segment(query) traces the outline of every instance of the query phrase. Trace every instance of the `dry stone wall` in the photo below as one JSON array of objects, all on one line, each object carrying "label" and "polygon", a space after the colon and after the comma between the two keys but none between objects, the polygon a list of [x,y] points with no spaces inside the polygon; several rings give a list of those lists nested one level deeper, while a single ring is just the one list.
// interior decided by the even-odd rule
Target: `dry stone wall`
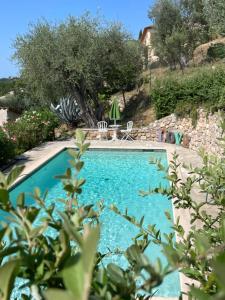
[{"label": "dry stone wall", "polygon": [[155,141],[158,137],[154,135],[157,131],[157,130],[165,128],[169,131],[177,131],[182,132],[187,139],[189,139],[189,148],[193,150],[198,150],[203,147],[208,153],[222,155],[223,151],[221,147],[218,139],[222,137],[222,130],[220,127],[220,123],[222,120],[221,113],[209,114],[201,108],[198,112],[198,120],[196,126],[192,126],[192,119],[188,117],[184,118],[177,118],[175,114],[173,114],[162,119],[158,120],[153,123],[149,124],[149,129],[152,133],[151,136]]},{"label": "dry stone wall", "polygon": [[[202,108],[198,112],[198,121],[195,127],[192,124],[192,119],[188,117],[184,118],[177,118],[175,114],[170,115],[164,118],[157,120],[149,125],[148,127],[142,128],[133,128],[131,135],[134,139],[140,140],[159,141],[159,132],[163,130],[169,132],[179,132],[183,133],[183,140],[181,145],[197,151],[201,148],[204,148],[207,153],[213,154],[222,155],[223,151],[220,145],[218,138],[221,138],[222,134],[222,131],[219,125],[222,119],[220,112],[213,114],[208,114]],[[92,140],[100,138],[97,129],[90,129],[83,129],[86,133],[88,139]],[[111,138],[113,134],[113,130],[110,129],[107,134],[106,138]],[[58,138],[61,134],[57,131],[56,135]],[[69,135],[73,135],[75,131],[71,131]]]}]

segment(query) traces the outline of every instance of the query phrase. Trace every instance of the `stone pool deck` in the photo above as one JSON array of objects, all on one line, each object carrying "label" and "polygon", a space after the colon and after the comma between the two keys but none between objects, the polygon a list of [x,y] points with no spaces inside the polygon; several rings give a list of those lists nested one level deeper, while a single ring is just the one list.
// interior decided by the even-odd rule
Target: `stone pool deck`
[{"label": "stone pool deck", "polygon": [[[162,149],[167,151],[168,162],[172,159],[174,152],[178,153],[180,162],[184,163],[188,165],[190,164],[194,167],[201,165],[201,160],[196,152],[176,145],[149,141],[141,141],[137,140],[133,141],[95,141],[91,140],[90,143],[90,149],[144,149],[148,150],[155,149]],[[74,139],[64,141],[58,141],[48,142],[41,145],[31,150],[26,152],[20,156],[16,163],[18,165],[25,165],[25,169],[21,175],[18,179],[17,182],[24,179],[28,175],[61,151],[66,148],[75,147]],[[179,216],[182,216],[181,223],[187,232],[189,229],[189,212],[186,210],[181,210],[173,209],[175,219]],[[187,291],[187,284],[191,284],[192,282],[181,274],[180,275],[181,291]],[[179,168],[179,173],[180,177],[184,180],[188,177],[188,173],[185,168],[181,165]],[[178,298],[160,297],[154,297],[150,299],[157,300],[178,300]],[[187,295],[182,297],[183,300],[188,299]]]}]

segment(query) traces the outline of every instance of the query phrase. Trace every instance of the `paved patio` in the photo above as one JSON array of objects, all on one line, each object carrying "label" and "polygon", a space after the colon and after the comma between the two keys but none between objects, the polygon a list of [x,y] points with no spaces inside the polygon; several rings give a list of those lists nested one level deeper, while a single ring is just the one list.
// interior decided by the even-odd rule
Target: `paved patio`
[{"label": "paved patio", "polygon": [[[180,162],[187,164],[192,164],[193,168],[194,167],[201,165],[201,160],[197,153],[191,150],[176,145],[170,144],[147,141],[141,141],[137,140],[133,141],[90,141],[90,149],[102,149],[100,148],[108,149],[139,149],[162,149],[167,151],[168,162],[172,159],[174,151],[178,154]],[[74,139],[64,141],[58,141],[48,142],[41,145],[31,150],[24,153],[16,163],[18,165],[25,164],[25,169],[17,181],[22,180],[28,175],[61,151],[66,148],[75,147]],[[173,208],[174,218],[177,218],[178,216],[182,216],[181,223],[187,232],[189,229],[189,212],[186,210],[177,210]],[[181,291],[187,291],[187,284],[192,282],[181,274],[180,273]],[[180,166],[179,169],[179,174],[183,180],[188,177],[187,171],[184,167]],[[169,300],[179,300],[176,298],[154,297],[151,299],[158,300],[166,299]],[[188,299],[186,296],[182,299]]]}]

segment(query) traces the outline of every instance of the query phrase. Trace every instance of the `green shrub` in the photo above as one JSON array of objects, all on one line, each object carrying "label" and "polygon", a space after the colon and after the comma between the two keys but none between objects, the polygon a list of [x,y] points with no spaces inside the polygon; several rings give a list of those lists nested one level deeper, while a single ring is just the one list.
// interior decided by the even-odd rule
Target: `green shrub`
[{"label": "green shrub", "polygon": [[153,101],[157,119],[159,119],[168,115],[174,112],[177,102],[177,94],[179,91],[179,87],[177,81],[174,80],[169,78],[162,81],[157,81],[156,84],[151,93],[151,97],[152,101]]},{"label": "green shrub", "polygon": [[23,96],[23,97],[19,95],[6,95],[4,99],[0,99],[0,106],[8,108],[11,111],[20,114],[24,112],[25,110],[30,109],[32,108],[31,103],[35,102],[31,100]]},{"label": "green shrub", "polygon": [[[77,133],[77,145],[79,152],[70,148],[71,164],[75,171],[74,173],[69,167],[64,174],[56,177],[61,178],[63,186],[67,196],[63,199],[55,199],[53,205],[46,205],[45,197],[37,187],[32,194],[35,203],[25,202],[26,194],[22,193],[17,197],[16,208],[12,203],[9,192],[9,186],[22,172],[23,166],[16,167],[6,176],[0,173],[0,186],[1,190],[0,199],[0,210],[6,213],[11,217],[11,223],[7,222],[3,213],[4,227],[0,232],[0,283],[1,299],[10,299],[11,292],[15,285],[16,276],[26,280],[26,287],[32,292],[30,297],[24,295],[15,299],[38,299],[47,300],[58,299],[63,300],[68,299],[87,300],[91,299],[114,300],[118,299],[143,300],[145,296],[137,295],[141,293],[152,293],[152,289],[160,285],[164,276],[171,272],[170,268],[164,267],[159,263],[155,267],[149,260],[143,252],[149,243],[143,243],[136,238],[133,239],[131,246],[121,253],[127,261],[127,267],[122,268],[115,263],[111,263],[106,266],[103,262],[104,257],[112,254],[111,250],[107,253],[97,253],[97,246],[100,236],[100,223],[99,216],[103,208],[102,204],[95,208],[91,205],[80,205],[79,196],[82,192],[85,181],[80,174],[84,164],[82,156],[89,145],[84,143],[84,135],[81,131]],[[62,210],[58,212],[55,204],[56,200],[62,203]],[[48,234],[49,230],[55,232],[54,238]],[[40,211],[45,212],[40,222]]]},{"label": "green shrub", "polygon": [[23,152],[32,148],[36,146],[45,141],[54,139],[54,128],[58,125],[58,121],[56,117],[53,113],[48,110],[41,110],[39,111],[27,111],[19,118],[14,122],[10,122],[5,125],[5,128],[10,138],[14,138],[16,143],[17,148],[19,153]]},{"label": "green shrub", "polygon": [[13,137],[12,139],[8,138],[8,137],[4,130],[0,127],[0,165],[2,165],[4,164],[15,155],[15,144],[13,140]]},{"label": "green shrub", "polygon": [[209,48],[207,52],[207,57],[209,62],[210,61],[217,60],[225,58],[225,45],[221,43],[216,43],[218,44],[215,44],[210,47]]},{"label": "green shrub", "polygon": [[171,75],[160,81],[157,81],[151,93],[151,97],[155,107],[156,115],[158,119],[166,116],[172,113],[177,111],[179,114],[182,110],[182,107],[184,107],[184,111],[189,110],[188,106],[193,107],[193,106],[197,107],[201,105],[208,105],[218,109],[219,108],[225,108],[224,101],[225,73],[225,69],[220,67],[215,69],[209,68],[201,70],[192,74],[183,75],[180,79]]},{"label": "green shrub", "polygon": [[175,111],[176,116],[181,118],[187,116],[189,116],[192,120],[192,125],[195,127],[197,124],[198,116],[198,112],[197,107],[194,103],[194,106],[190,101],[186,101],[182,102],[180,100],[177,104],[174,113]]},{"label": "green shrub", "polygon": [[14,90],[16,83],[19,80],[16,78],[1,78],[0,81],[0,96],[3,96],[10,92]]}]

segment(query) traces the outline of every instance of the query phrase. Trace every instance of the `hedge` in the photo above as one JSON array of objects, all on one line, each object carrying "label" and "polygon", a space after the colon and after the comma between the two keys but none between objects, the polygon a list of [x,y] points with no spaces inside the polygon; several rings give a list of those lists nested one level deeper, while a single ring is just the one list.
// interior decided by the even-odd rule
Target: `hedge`
[{"label": "hedge", "polygon": [[[161,80],[156,81],[151,93],[151,98],[154,104],[157,119],[161,118],[177,111],[181,112],[183,106],[185,107],[184,114],[199,106],[205,105],[213,109],[225,109],[225,69],[222,67],[217,67],[215,68],[209,68],[200,70],[191,74],[184,75],[179,78],[171,75]],[[186,109],[188,104],[190,109]]]}]

